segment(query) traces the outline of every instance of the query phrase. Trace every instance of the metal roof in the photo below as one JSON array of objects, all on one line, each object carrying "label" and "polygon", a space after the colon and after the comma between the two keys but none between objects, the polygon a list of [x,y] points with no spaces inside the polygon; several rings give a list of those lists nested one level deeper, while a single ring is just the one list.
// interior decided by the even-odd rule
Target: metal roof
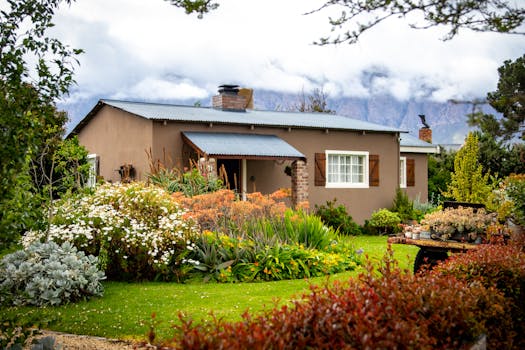
[{"label": "metal roof", "polygon": [[184,137],[196,150],[209,156],[227,156],[230,158],[275,158],[298,159],[306,158],[303,154],[285,141],[275,135],[246,134],[234,133],[198,132],[181,132]]},{"label": "metal roof", "polygon": [[439,153],[439,146],[434,144],[423,141],[418,138],[407,133],[400,133],[400,151],[403,152],[426,153]]},{"label": "metal roof", "polygon": [[[110,100],[100,100],[98,109],[104,104],[129,112],[147,119],[158,120],[211,123],[280,127],[303,128],[335,129],[382,132],[406,132],[405,130],[332,114],[296,112],[249,110],[239,112],[235,111],[228,111],[207,107],[198,107],[151,103]],[[79,122],[77,129],[87,121]],[[90,114],[97,112],[96,106]]]}]

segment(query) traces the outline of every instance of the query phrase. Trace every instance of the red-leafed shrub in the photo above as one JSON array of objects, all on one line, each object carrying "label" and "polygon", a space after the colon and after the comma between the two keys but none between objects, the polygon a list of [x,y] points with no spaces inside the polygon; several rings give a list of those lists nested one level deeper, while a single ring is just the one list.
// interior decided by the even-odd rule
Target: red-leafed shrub
[{"label": "red-leafed shrub", "polygon": [[[525,340],[522,336],[525,332],[525,252],[519,247],[515,245],[484,245],[479,248],[464,254],[456,254],[445,263],[441,264],[434,269],[433,274],[445,276],[451,276],[464,281],[470,285],[480,283],[487,288],[496,288],[505,296],[510,314],[514,322],[512,329],[518,337],[516,337],[513,346],[520,349],[525,348]],[[502,326],[496,323],[489,331],[488,336],[489,348],[510,348],[509,344],[499,342],[497,334],[490,335],[492,331],[498,333],[502,330]]]},{"label": "red-leafed shrub", "polygon": [[501,293],[485,288],[479,283],[469,285],[450,276],[436,274],[425,276],[421,275],[415,276],[396,267],[390,252],[378,272],[369,267],[366,273],[345,283],[336,283],[327,287],[312,287],[310,292],[291,305],[275,308],[257,316],[245,313],[241,322],[226,322],[219,320],[206,324],[196,324],[184,319],[175,327],[176,334],[173,340],[162,345],[177,349],[397,349],[457,349],[468,348],[478,336],[488,332],[487,325],[497,322],[503,327],[510,324],[510,316],[505,313],[505,301]]}]

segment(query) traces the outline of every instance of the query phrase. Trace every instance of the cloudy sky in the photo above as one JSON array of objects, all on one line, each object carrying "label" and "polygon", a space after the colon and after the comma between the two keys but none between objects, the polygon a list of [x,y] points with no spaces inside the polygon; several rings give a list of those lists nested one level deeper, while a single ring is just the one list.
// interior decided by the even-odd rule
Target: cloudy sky
[{"label": "cloudy sky", "polygon": [[444,42],[440,40],[446,33],[446,29],[412,30],[407,23],[418,19],[391,19],[365,34],[357,45],[315,46],[312,42],[329,33],[331,28],[327,20],[330,13],[326,11],[308,15],[303,14],[318,7],[325,2],[317,0],[219,0],[220,7],[200,20],[163,0],[78,0],[70,6],[64,5],[56,15],[54,34],[73,47],[85,49],[76,76],[77,84],[65,105],[96,97],[156,101],[165,101],[185,99],[200,101],[206,106],[220,84],[235,83],[246,87],[295,93],[321,87],[332,96],[354,96],[365,97],[374,94],[389,93],[401,100],[424,97],[439,101],[484,97],[487,92],[495,89],[498,77],[497,69],[505,59],[515,59],[525,53],[525,37],[521,36],[471,32],[466,30],[453,40]]}]

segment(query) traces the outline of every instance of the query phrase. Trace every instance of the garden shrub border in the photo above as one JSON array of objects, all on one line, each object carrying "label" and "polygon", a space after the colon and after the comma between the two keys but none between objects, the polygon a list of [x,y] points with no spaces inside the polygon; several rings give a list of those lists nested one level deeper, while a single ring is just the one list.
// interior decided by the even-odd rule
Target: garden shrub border
[{"label": "garden shrub border", "polygon": [[[486,283],[491,275],[497,275],[499,281],[504,282],[511,271],[511,281],[525,273],[525,257],[522,250],[508,246],[491,246],[480,256],[473,253],[462,254],[463,260],[454,260],[449,270],[444,270],[446,263],[434,272],[414,275],[398,269],[390,248],[377,271],[368,261],[366,271],[355,280],[323,287],[312,287],[311,291],[289,305],[282,306],[254,316],[246,312],[241,322],[225,322],[216,318],[206,324],[194,324],[192,320],[181,316],[179,325],[174,325],[175,335],[172,340],[155,342],[171,349],[227,348],[232,349],[273,349],[316,348],[322,349],[343,348],[354,349],[367,348],[468,349],[486,333],[489,348],[498,347],[519,349],[522,344],[515,329],[521,327],[519,320],[513,320],[514,314],[509,313],[515,300],[501,289],[505,284]],[[480,260],[492,261],[494,267],[486,276],[465,274],[460,267],[475,263]],[[517,267],[509,263],[517,257],[520,262]],[[524,312],[522,304],[518,312]],[[492,247],[495,252],[488,253]]]}]

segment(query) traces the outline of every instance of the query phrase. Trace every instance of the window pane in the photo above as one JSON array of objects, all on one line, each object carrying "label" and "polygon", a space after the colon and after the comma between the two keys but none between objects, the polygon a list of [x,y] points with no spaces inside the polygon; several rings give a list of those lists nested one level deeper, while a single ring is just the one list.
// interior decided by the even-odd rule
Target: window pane
[{"label": "window pane", "polygon": [[346,154],[327,154],[327,181],[331,183],[364,184],[365,174],[365,167],[366,155]]}]

